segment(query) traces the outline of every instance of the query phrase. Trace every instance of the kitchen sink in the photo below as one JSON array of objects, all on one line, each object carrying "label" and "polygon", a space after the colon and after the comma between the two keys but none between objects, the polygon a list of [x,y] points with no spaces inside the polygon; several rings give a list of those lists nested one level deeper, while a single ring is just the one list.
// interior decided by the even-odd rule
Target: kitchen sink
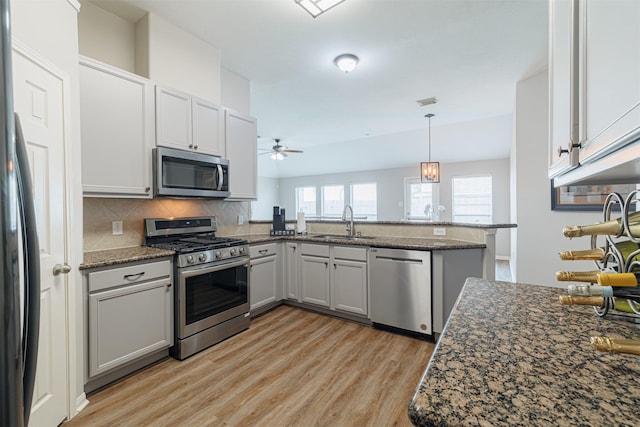
[{"label": "kitchen sink", "polygon": [[365,240],[374,239],[374,237],[368,236],[358,236],[338,235],[327,234],[323,235],[319,235],[309,236],[311,237],[320,239],[333,240],[351,240],[349,241]]}]

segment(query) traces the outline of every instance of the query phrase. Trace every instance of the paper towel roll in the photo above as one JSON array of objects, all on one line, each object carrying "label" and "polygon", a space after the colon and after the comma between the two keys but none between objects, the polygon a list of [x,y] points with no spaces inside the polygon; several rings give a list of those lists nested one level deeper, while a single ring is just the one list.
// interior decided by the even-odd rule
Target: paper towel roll
[{"label": "paper towel roll", "polygon": [[304,212],[298,212],[297,215],[297,231],[298,233],[302,233],[306,232],[306,229],[305,216]]}]

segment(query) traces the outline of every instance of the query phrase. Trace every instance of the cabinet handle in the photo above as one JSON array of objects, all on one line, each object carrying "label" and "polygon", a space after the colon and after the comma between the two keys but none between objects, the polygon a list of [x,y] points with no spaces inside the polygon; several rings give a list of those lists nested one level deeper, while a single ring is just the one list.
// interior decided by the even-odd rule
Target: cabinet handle
[{"label": "cabinet handle", "polygon": [[53,275],[56,276],[60,274],[66,274],[70,272],[71,271],[71,267],[70,266],[66,264],[62,265],[60,264],[56,264],[53,268]]},{"label": "cabinet handle", "polygon": [[333,265],[335,270],[336,268],[337,270],[337,265],[335,262]]},{"label": "cabinet handle", "polygon": [[193,144],[189,144],[188,147],[188,148],[192,149],[193,148]]},{"label": "cabinet handle", "polygon": [[145,187],[145,192],[148,193],[150,192],[151,188],[149,187]]},{"label": "cabinet handle", "polygon": [[325,267],[328,267],[328,262],[324,262]]},{"label": "cabinet handle", "polygon": [[193,146],[194,150],[198,150],[198,145],[195,145]]},{"label": "cabinet handle", "polygon": [[562,146],[559,146],[557,151],[560,158],[563,154],[571,152],[574,148],[580,149],[582,148],[582,144],[580,142],[576,143],[573,142],[573,140],[570,140],[567,149],[563,149]]},{"label": "cabinet handle", "polygon": [[172,286],[171,282],[170,284],[169,282],[166,287],[169,288],[173,287]]},{"label": "cabinet handle", "polygon": [[142,277],[145,273],[146,272],[139,272],[141,273],[133,274],[128,274],[123,276],[123,278],[127,280],[132,281],[136,280]]},{"label": "cabinet handle", "polygon": [[558,157],[562,157],[563,154],[568,153],[569,153],[569,149],[563,149],[562,146],[559,146],[557,151],[558,155]]},{"label": "cabinet handle", "polygon": [[257,251],[261,254],[264,254],[268,252],[268,250],[266,249],[261,250]]}]

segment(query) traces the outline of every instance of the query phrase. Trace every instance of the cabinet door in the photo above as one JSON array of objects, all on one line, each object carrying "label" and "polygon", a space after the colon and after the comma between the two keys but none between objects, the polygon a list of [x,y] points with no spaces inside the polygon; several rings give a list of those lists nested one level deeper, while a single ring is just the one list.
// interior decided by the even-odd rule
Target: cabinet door
[{"label": "cabinet door", "polygon": [[366,262],[351,261],[345,260],[334,260],[332,267],[332,285],[333,307],[337,310],[345,311],[362,315],[367,315],[367,266]]},{"label": "cabinet door", "polygon": [[164,348],[170,347],[173,343],[173,324],[172,310],[173,293],[170,278],[89,294],[89,376],[92,377]]},{"label": "cabinet door", "polygon": [[191,150],[193,146],[192,141],[192,124],[191,97],[187,94],[171,89],[163,88],[156,85],[156,98],[155,102],[156,112],[156,145],[185,150]]},{"label": "cabinet door", "polygon": [[223,107],[208,101],[197,98],[192,98],[192,136],[193,150],[202,153],[225,157],[224,134],[224,111]]},{"label": "cabinet door", "polygon": [[151,150],[154,144],[153,110],[153,88],[148,80],[87,58],[81,58],[79,70],[81,121],[82,157],[82,181],[84,196],[151,198]]},{"label": "cabinet door", "polygon": [[550,5],[549,62],[549,84],[550,88],[549,113],[549,177],[552,178],[573,168],[578,165],[578,151],[574,145],[579,143],[578,122],[579,117],[578,90],[578,27],[577,23],[578,15],[578,0],[551,0]]},{"label": "cabinet door", "polygon": [[277,301],[277,285],[278,281],[277,266],[277,256],[274,255],[252,260],[250,266],[250,309],[252,310],[273,302]]},{"label": "cabinet door", "polygon": [[582,25],[581,38],[582,94],[581,105],[581,139],[584,145],[580,152],[580,162],[585,163],[595,160],[631,142],[638,137],[640,126],[640,25],[640,3],[636,0],[585,0],[581,2],[580,21]]},{"label": "cabinet door", "polygon": [[330,294],[329,258],[301,255],[300,270],[301,297],[302,302],[315,304],[326,307],[330,306],[329,300]]},{"label": "cabinet door", "polygon": [[230,110],[225,110],[225,140],[226,154],[227,158],[230,162],[229,169],[229,178],[230,196],[226,199],[256,199],[257,187],[257,126],[256,119]]},{"label": "cabinet door", "polygon": [[294,243],[287,243],[285,245],[285,252],[286,256],[285,265],[285,279],[286,287],[285,294],[287,299],[300,300],[299,291],[299,269],[298,244]]}]

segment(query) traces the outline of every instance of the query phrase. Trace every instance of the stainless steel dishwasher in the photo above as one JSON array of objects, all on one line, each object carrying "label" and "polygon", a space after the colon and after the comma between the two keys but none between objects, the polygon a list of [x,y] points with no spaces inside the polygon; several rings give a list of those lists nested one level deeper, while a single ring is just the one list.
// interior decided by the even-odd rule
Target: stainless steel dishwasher
[{"label": "stainless steel dishwasher", "polygon": [[427,251],[421,251],[381,248],[371,248],[369,254],[370,282],[370,313],[371,319],[374,324],[389,326],[427,335],[432,335],[431,288],[431,253]]}]

